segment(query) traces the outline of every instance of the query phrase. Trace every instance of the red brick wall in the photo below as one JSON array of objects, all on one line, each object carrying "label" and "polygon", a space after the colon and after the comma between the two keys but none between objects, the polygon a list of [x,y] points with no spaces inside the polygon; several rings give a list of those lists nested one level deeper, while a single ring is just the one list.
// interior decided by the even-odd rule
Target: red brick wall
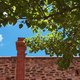
[{"label": "red brick wall", "polygon": [[12,80],[17,80],[15,79],[16,73],[16,61],[17,57],[0,57],[0,80],[7,80],[11,79]]},{"label": "red brick wall", "polygon": [[[57,64],[56,65],[57,59],[56,57],[51,58],[47,57],[26,57],[25,60],[25,79],[23,80],[55,80],[57,79],[66,80],[70,79],[75,80],[80,80],[80,57],[74,57],[73,61],[72,61],[71,65],[68,69],[67,71],[63,71],[59,70],[59,68]],[[10,80],[16,80],[16,67],[17,57],[0,57],[0,80],[9,80],[10,77]],[[78,70],[79,75],[77,75],[76,70]]]},{"label": "red brick wall", "polygon": [[63,71],[61,71],[56,63],[57,61],[57,57],[50,58],[48,57],[37,57],[31,58],[33,57],[28,58],[26,57],[25,72],[25,80],[32,80],[30,79],[37,80],[60,80],[58,79],[65,80],[80,80],[80,73],[78,76],[75,71],[78,70],[78,74],[80,72],[79,68],[80,70],[80,57],[78,58],[79,57],[74,57],[73,62],[72,60],[71,66],[67,69],[69,70]]},{"label": "red brick wall", "polygon": [[25,80],[25,52],[27,47],[24,45],[23,40],[26,38],[18,38],[18,41],[16,42],[17,56],[17,62],[16,66],[17,64],[16,69],[16,80]]},{"label": "red brick wall", "polygon": [[0,80],[80,80],[80,57],[74,57],[70,67],[69,66],[68,70],[64,71],[61,71],[56,63],[57,61],[57,57],[51,57],[53,58],[47,57],[25,57],[25,54],[26,46],[24,46],[22,41],[23,41],[24,38],[18,38],[18,41],[16,42],[17,56],[18,57],[0,57]]}]

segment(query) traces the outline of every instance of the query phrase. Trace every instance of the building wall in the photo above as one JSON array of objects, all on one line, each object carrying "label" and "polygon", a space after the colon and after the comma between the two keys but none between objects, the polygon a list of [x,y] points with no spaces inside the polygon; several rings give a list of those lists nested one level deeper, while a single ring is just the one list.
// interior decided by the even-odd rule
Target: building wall
[{"label": "building wall", "polygon": [[[25,57],[25,80],[80,80],[80,75],[78,75],[76,74],[76,70],[79,70],[80,68],[80,57],[74,57],[73,62],[72,60],[71,66],[67,69],[69,70],[63,71],[61,71],[56,63],[57,62],[57,58],[55,57],[51,58],[47,57]],[[17,57],[0,57],[0,80],[16,80],[16,63]]]},{"label": "building wall", "polygon": [[[9,57],[0,57],[0,80],[9,80],[10,77],[11,79],[12,80],[17,80],[15,79],[16,69],[16,57],[13,58]],[[8,79],[8,77],[9,77],[9,78]]]},{"label": "building wall", "polygon": [[27,46],[25,46],[23,42],[24,38],[18,38],[18,41],[16,43],[17,57],[0,57],[0,80],[80,80],[80,57],[74,57],[72,63],[70,64],[71,66],[67,69],[69,70],[61,71],[59,68],[57,64],[57,57],[51,57],[53,58],[47,57],[25,57],[25,52],[27,48]]},{"label": "building wall", "polygon": [[56,57],[50,58],[45,58],[47,57],[41,58],[36,58],[38,57],[34,58],[26,58],[26,62],[25,67],[26,65],[25,70],[25,80],[80,80],[80,75],[76,75],[75,71],[76,71],[77,68],[79,71],[80,67],[80,58],[77,58],[73,59],[73,63],[72,61],[70,68],[69,66],[68,70],[64,71],[61,71],[58,66],[57,63],[57,58]]}]

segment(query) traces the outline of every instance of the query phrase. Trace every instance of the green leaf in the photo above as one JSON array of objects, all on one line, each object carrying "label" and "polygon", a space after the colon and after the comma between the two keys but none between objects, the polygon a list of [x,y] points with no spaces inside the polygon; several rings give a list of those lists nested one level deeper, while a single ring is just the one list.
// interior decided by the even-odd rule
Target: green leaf
[{"label": "green leaf", "polygon": [[46,0],[45,4],[47,5],[48,4],[48,0]]},{"label": "green leaf", "polygon": [[0,29],[2,27],[1,23],[0,25]]},{"label": "green leaf", "polygon": [[13,23],[14,26],[17,22],[16,18]]},{"label": "green leaf", "polygon": [[32,24],[28,23],[27,19],[25,22],[28,27],[28,29],[31,25]]},{"label": "green leaf", "polygon": [[29,46],[28,50],[32,49],[30,48]]},{"label": "green leaf", "polygon": [[20,30],[23,26],[23,24],[19,24],[19,25]]},{"label": "green leaf", "polygon": [[42,29],[44,29],[46,27],[46,23],[44,22],[43,21],[40,27]]},{"label": "green leaf", "polygon": [[29,53],[32,53],[32,50],[30,50]]},{"label": "green leaf", "polygon": [[7,24],[6,22],[3,22],[3,23],[4,28]]}]

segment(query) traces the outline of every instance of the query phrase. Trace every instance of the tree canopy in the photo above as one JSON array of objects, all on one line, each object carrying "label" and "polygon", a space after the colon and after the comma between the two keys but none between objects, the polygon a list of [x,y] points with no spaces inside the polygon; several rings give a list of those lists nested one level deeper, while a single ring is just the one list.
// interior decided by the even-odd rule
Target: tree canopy
[{"label": "tree canopy", "polygon": [[[24,40],[25,45],[29,46],[30,53],[35,52],[35,53],[39,51],[40,50],[45,50],[46,55],[50,55],[51,58],[54,54],[54,52],[57,56],[57,63],[59,67],[62,71],[65,70],[66,70],[70,67],[70,63],[71,63],[73,59],[73,55],[77,56],[77,52],[78,53],[80,54],[80,1],[78,0],[0,0],[0,26],[1,28],[3,24],[4,28],[8,23],[11,24],[15,25],[20,18],[22,20],[20,24],[19,25],[20,30],[22,28],[24,23],[26,24],[28,28],[32,29],[33,32],[39,32],[39,28],[43,31],[45,31],[46,28],[49,32],[50,31],[52,32],[44,36],[41,35],[41,33],[36,34],[36,37],[32,37],[30,39],[29,37]],[[63,32],[59,32],[60,29],[63,29]],[[66,35],[68,36],[66,37],[68,38],[64,39]],[[58,57],[62,55],[63,53],[63,57]]]}]

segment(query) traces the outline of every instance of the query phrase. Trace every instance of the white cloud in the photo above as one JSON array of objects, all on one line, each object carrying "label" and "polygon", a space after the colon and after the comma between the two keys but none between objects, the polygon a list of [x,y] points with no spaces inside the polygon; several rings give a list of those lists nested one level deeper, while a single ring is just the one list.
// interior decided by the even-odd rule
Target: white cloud
[{"label": "white cloud", "polygon": [[1,34],[0,35],[0,42],[1,42],[3,38]]}]

